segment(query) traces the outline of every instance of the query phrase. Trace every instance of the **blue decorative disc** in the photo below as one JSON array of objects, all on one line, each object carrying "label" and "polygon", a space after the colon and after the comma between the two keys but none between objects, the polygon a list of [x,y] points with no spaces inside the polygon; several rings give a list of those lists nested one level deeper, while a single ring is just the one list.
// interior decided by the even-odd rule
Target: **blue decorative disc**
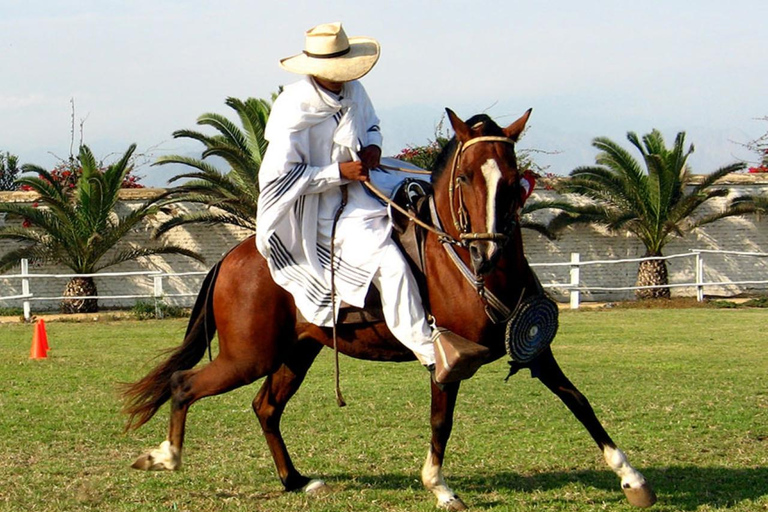
[{"label": "blue decorative disc", "polygon": [[507,324],[505,339],[505,344],[507,352],[514,361],[521,363],[530,362],[551,344],[558,330],[558,307],[552,299],[542,294],[525,299],[519,306]]}]

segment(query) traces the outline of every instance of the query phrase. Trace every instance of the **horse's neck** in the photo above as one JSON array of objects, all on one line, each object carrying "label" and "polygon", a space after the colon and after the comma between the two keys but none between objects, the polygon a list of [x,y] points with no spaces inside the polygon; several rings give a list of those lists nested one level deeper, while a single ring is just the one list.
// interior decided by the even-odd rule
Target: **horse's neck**
[{"label": "horse's neck", "polygon": [[[430,307],[439,326],[454,330],[467,338],[477,340],[484,339],[502,324],[494,324],[486,313],[489,302],[481,294],[478,288],[466,278],[463,271],[458,267],[436,235],[430,233],[425,244],[425,268]],[[506,251],[497,269],[483,279],[483,287],[502,302],[510,310],[514,310],[523,295],[528,295],[533,289],[527,276],[531,272],[524,257],[518,259],[516,251]],[[454,248],[466,269],[471,269],[468,251],[462,248]]]}]

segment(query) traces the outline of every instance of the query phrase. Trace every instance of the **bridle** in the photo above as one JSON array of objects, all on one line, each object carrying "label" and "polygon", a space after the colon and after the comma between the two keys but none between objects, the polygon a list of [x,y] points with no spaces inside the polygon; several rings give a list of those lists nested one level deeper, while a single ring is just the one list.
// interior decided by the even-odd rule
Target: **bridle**
[{"label": "bridle", "polygon": [[[472,241],[479,240],[498,241],[505,244],[510,238],[510,234],[517,223],[517,212],[505,228],[506,233],[470,232],[468,216],[461,191],[460,183],[457,175],[461,165],[461,157],[468,148],[479,143],[501,143],[514,145],[514,140],[500,136],[480,136],[463,143],[459,142],[452,159],[449,188],[449,200],[453,221],[459,234],[458,239],[446,232],[439,217],[433,194],[429,198],[431,224],[425,223],[415,215],[398,205],[368,181],[362,182],[377,197],[421,227],[435,234],[448,255],[465,280],[472,285],[486,305],[485,310],[490,319],[495,323],[506,323],[513,317],[515,309],[509,308],[505,304],[486,288],[483,277],[474,275],[456,252],[454,246],[465,247]],[[407,172],[411,170],[382,165],[386,169]]]},{"label": "bridle", "polygon": [[470,147],[479,143],[502,143],[514,146],[514,140],[510,138],[501,136],[480,136],[463,143],[459,142],[452,161],[450,179],[448,190],[452,219],[455,227],[459,234],[459,245],[466,246],[469,241],[495,241],[503,244],[508,241],[517,222],[515,214],[505,223],[504,232],[499,233],[485,232],[472,232],[469,221],[469,216],[464,201],[462,184],[458,172],[461,168],[462,155]]}]

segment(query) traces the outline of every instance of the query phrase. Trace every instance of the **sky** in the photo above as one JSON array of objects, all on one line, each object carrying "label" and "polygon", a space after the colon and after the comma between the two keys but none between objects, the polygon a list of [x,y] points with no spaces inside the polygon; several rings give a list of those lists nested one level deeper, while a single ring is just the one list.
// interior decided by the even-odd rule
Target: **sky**
[{"label": "sky", "polygon": [[534,111],[519,148],[537,151],[533,158],[549,172],[564,176],[576,167],[594,163],[593,137],[607,136],[628,146],[627,131],[643,134],[658,127],[670,145],[680,130],[696,148],[690,162],[694,172],[707,173],[734,161],[757,159],[741,145],[768,132],[768,75],[768,36],[765,31],[768,4],[765,0],[567,1],[364,1],[155,0],[0,0],[0,150],[17,154],[22,162],[51,167],[70,154],[73,101],[75,108],[75,149],[81,139],[106,162],[135,142],[141,155],[138,172],[146,185],[164,186],[174,170],[147,165],[163,154],[199,155],[199,144],[171,137],[174,130],[196,128],[196,117],[210,111],[234,117],[224,102],[228,96],[269,98],[278,88],[299,78],[279,68],[277,61],[303,50],[304,30],[321,23],[341,20],[348,34],[375,37],[383,46],[380,62],[363,81],[382,121],[385,155],[433,140],[446,106],[466,118],[482,111],[507,126],[531,106]]}]

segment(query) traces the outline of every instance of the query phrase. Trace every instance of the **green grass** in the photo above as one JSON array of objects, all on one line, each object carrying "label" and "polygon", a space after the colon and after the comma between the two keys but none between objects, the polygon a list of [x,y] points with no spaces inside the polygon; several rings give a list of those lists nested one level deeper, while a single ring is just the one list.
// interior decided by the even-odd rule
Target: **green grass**
[{"label": "green grass", "polygon": [[[49,359],[30,362],[31,325],[0,325],[0,511],[296,511],[432,511],[435,499],[421,487],[419,473],[429,440],[427,374],[416,364],[377,364],[341,359],[342,388],[349,406],[339,410],[334,401],[332,353],[324,350],[284,417],[283,431],[297,467],[306,474],[325,478],[335,492],[316,498],[283,492],[250,404],[259,384],[194,404],[189,414],[183,468],[174,473],[146,473],[128,469],[135,457],[165,439],[168,407],[141,430],[124,435],[116,384],[144,376],[158,350],[179,344],[186,326],[183,320],[48,324]],[[768,511],[768,338],[763,334],[768,318],[766,310],[617,310],[564,312],[554,350],[567,375],[586,394],[610,434],[654,486],[659,496],[658,511]],[[505,384],[506,364],[500,361],[488,366],[463,386],[445,467],[447,480],[473,510],[514,511],[631,511],[592,440],[556,397],[522,371]]]}]

